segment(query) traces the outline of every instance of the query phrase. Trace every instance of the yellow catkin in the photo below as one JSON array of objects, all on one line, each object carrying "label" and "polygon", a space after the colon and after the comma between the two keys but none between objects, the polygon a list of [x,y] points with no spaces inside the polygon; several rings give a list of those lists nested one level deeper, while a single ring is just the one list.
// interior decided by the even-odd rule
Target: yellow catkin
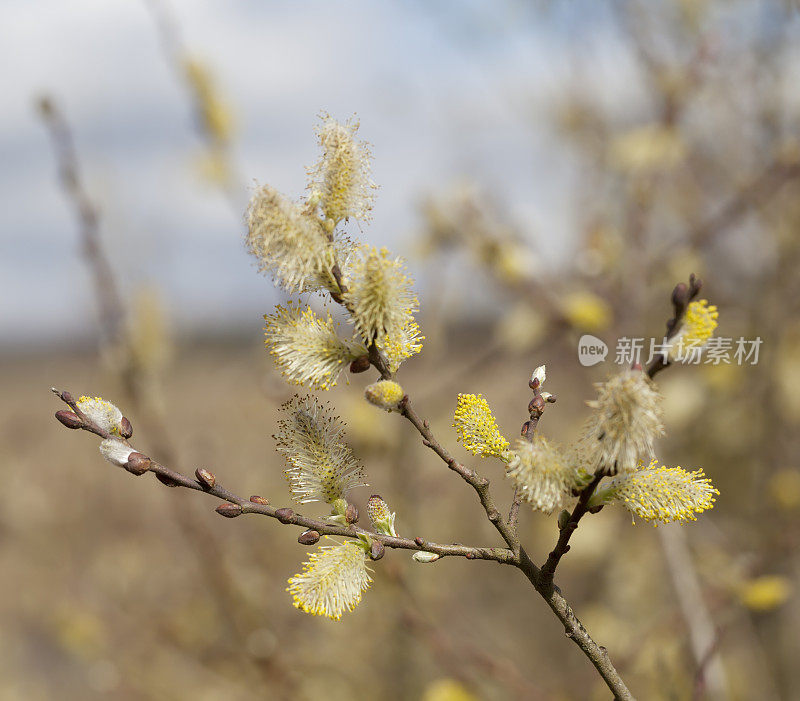
[{"label": "yellow catkin", "polygon": [[688,350],[701,348],[709,341],[718,325],[719,312],[716,306],[710,304],[705,300],[694,301],[689,304],[685,313],[680,329],[672,341],[669,351],[669,359],[674,360],[681,360]]},{"label": "yellow catkin", "polygon": [[286,307],[278,305],[272,315],[265,315],[265,344],[277,365],[288,382],[305,385],[318,389],[327,390],[335,385],[340,374],[354,359],[367,353],[363,344],[340,339],[337,333],[337,326],[329,313],[325,318],[318,316],[309,306],[304,310],[291,304]]},{"label": "yellow catkin", "polygon": [[458,396],[453,425],[456,429],[458,440],[462,442],[466,450],[475,455],[502,457],[508,450],[510,444],[501,434],[486,400],[481,394],[459,394]]},{"label": "yellow catkin", "polygon": [[312,195],[317,197],[323,214],[334,226],[343,219],[351,218],[366,221],[370,218],[376,186],[370,179],[370,164],[371,156],[368,144],[355,138],[360,124],[354,119],[342,124],[326,114],[322,114],[322,124],[316,130],[322,154],[316,165],[308,171]]},{"label": "yellow catkin", "polygon": [[391,258],[388,249],[365,246],[360,247],[351,259],[347,274],[348,291],[345,297],[351,310],[353,321],[364,342],[368,344],[374,341],[381,346],[387,338],[399,342],[418,308],[418,300],[413,291],[413,280],[407,275],[403,261],[398,258]]},{"label": "yellow catkin", "polygon": [[339,620],[344,613],[353,610],[361,600],[363,592],[368,589],[372,581],[366,565],[366,553],[360,544],[350,541],[331,546],[320,546],[315,553],[311,553],[301,572],[288,580],[289,586],[286,591],[292,595],[294,606],[306,613],[327,617],[333,620]]},{"label": "yellow catkin", "polygon": [[622,474],[610,482],[611,494],[634,515],[656,525],[662,523],[696,521],[696,515],[712,508],[719,491],[714,487],[701,469],[690,472],[680,467],[658,466],[657,460],[652,460],[649,467]]},{"label": "yellow catkin", "polygon": [[357,486],[365,486],[363,469],[349,447],[344,441],[344,427],[339,418],[330,414],[327,407],[312,396],[295,397],[281,407],[284,417],[278,424],[279,430],[275,435],[276,447],[288,464],[285,472],[293,499],[300,503],[319,501],[331,504],[343,498],[346,492]]},{"label": "yellow catkin", "polygon": [[404,391],[401,385],[394,381],[390,380],[382,380],[368,385],[365,389],[365,398],[374,405],[389,411],[397,408],[404,396]]}]

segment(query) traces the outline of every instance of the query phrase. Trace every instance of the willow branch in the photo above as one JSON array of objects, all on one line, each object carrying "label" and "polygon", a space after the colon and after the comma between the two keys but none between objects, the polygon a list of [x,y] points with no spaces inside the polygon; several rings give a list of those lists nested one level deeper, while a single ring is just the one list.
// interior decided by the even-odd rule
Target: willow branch
[{"label": "willow branch", "polygon": [[[361,535],[367,535],[374,541],[380,541],[385,547],[432,552],[442,556],[458,556],[470,559],[492,560],[505,564],[516,564],[513,552],[509,549],[473,547],[456,544],[440,544],[418,537],[414,539],[389,536],[368,531],[353,525],[343,525],[297,513],[292,508],[279,508],[271,505],[261,497],[245,498],[225,488],[217,482],[215,475],[206,470],[195,479],[144,456],[147,468],[144,472],[152,472],[166,485],[176,487],[181,487],[205,493],[226,502],[234,507],[220,506],[217,510],[220,514],[230,518],[245,514],[257,514],[276,519],[282,524],[299,526],[315,531],[320,535],[328,535],[357,538]],[[54,393],[69,406],[80,422],[75,428],[87,431],[105,439],[113,437],[82,413],[70,393],[54,389]]]},{"label": "willow branch", "polygon": [[417,430],[421,436],[423,444],[437,454],[446,465],[450,469],[457,474],[474,489],[478,496],[488,519],[500,534],[508,546],[515,554],[520,552],[521,547],[518,537],[512,528],[505,522],[495,504],[489,489],[490,481],[459,462],[441,445],[432,432],[428,421],[421,419],[412,406],[410,398],[406,394],[400,405],[400,412]]},{"label": "willow branch", "polygon": [[512,563],[520,569],[562,623],[566,636],[575,642],[596,669],[614,695],[616,699],[630,700],[634,698],[608,656],[607,650],[595,642],[575,615],[573,609],[552,582],[552,578],[543,577],[541,572],[521,545],[515,528],[505,521],[496,507],[489,491],[489,480],[458,462],[436,439],[430,429],[428,421],[422,421],[411,405],[410,399],[405,396],[399,410],[414,426],[422,437],[423,443],[437,454],[447,466],[475,489],[489,520],[502,536],[514,556]]},{"label": "willow branch", "polygon": [[604,476],[604,472],[600,471],[594,476],[592,480],[579,494],[578,501],[567,522],[560,530],[559,537],[555,547],[549,554],[547,559],[541,570],[541,575],[544,582],[552,583],[556,568],[562,557],[571,549],[569,542],[573,534],[578,527],[580,521],[589,510],[588,503],[595,489]]},{"label": "willow branch", "polygon": [[[595,474],[590,483],[581,490],[578,495],[578,501],[565,525],[561,527],[556,545],[549,555],[541,570],[541,576],[544,584],[552,583],[556,569],[561,559],[570,549],[569,541],[577,528],[581,519],[590,511],[589,502],[596,488],[606,474],[605,470],[601,467]],[[674,289],[671,298],[674,314],[666,323],[666,338],[671,339],[679,329],[679,323],[689,304],[699,293],[702,287],[702,281],[697,279],[693,273],[689,279],[689,285],[680,282]],[[657,354],[644,370],[651,379],[668,365],[662,355]]]}]

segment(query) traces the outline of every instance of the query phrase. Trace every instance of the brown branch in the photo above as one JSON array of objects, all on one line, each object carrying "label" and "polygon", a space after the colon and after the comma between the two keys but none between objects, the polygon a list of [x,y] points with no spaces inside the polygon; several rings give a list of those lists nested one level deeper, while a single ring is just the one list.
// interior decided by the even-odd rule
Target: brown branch
[{"label": "brown branch", "polygon": [[449,468],[456,473],[476,491],[488,519],[498,531],[510,549],[517,555],[520,551],[520,543],[514,530],[504,521],[500,512],[495,505],[489,490],[489,480],[459,462],[440,444],[431,431],[429,423],[421,419],[412,406],[410,398],[406,395],[403,399],[400,406],[400,412],[417,430],[421,436],[423,444],[435,452]]},{"label": "brown branch", "polygon": [[414,426],[422,436],[423,444],[430,448],[455,472],[477,492],[487,517],[501,535],[515,556],[513,564],[519,568],[550,607],[564,627],[566,636],[578,645],[584,654],[589,659],[617,699],[630,700],[634,698],[611,661],[605,648],[595,642],[577,618],[570,605],[548,578],[543,576],[520,543],[515,528],[505,522],[497,509],[489,492],[489,481],[455,460],[434,437],[427,421],[422,421],[411,406],[407,395],[401,404],[400,411]]},{"label": "brown branch", "polygon": [[[671,297],[674,312],[673,317],[666,322],[666,340],[671,339],[678,331],[680,327],[680,322],[690,302],[696,298],[702,288],[702,281],[692,273],[689,278],[689,285],[682,283],[677,284],[673,290]],[[651,379],[669,364],[661,354],[657,354],[649,363],[645,371]]]},{"label": "brown branch", "polygon": [[[203,479],[195,479],[144,456],[147,472],[153,472],[163,483],[176,487],[183,487],[208,494],[239,508],[230,508],[224,505],[216,510],[226,517],[235,517],[244,514],[257,514],[274,518],[283,524],[299,526],[315,531],[319,534],[356,538],[361,534],[383,543],[385,547],[432,552],[442,556],[458,556],[470,559],[492,560],[504,564],[516,564],[514,554],[510,549],[473,547],[456,544],[440,544],[418,537],[414,539],[389,536],[364,530],[353,525],[347,526],[297,513],[292,508],[280,508],[270,505],[260,498],[255,501],[240,496],[221,486],[213,474],[207,473]],[[117,438],[95,424],[82,413],[70,393],[53,389],[54,393],[71,408],[79,421],[70,427],[87,431],[104,438]]]},{"label": "brown branch", "polygon": [[[561,559],[570,549],[569,542],[581,519],[590,511],[589,502],[595,490],[607,472],[601,467],[595,474],[589,484],[582,489],[578,495],[578,501],[565,524],[561,527],[556,545],[549,555],[541,570],[542,581],[544,585],[551,584],[557,567]],[[668,320],[666,326],[666,338],[670,339],[676,334],[680,327],[680,322],[688,305],[699,293],[702,287],[702,282],[691,273],[688,285],[680,283],[674,288],[671,297],[674,313],[673,317]],[[649,364],[645,371],[651,379],[660,371],[669,365],[661,355],[657,355]]]},{"label": "brown branch", "polygon": [[[534,395],[528,406],[529,418],[522,426],[521,433],[521,437],[529,442],[533,442],[539,422],[544,412],[546,402],[553,403],[556,401],[556,396],[550,395],[546,400],[541,393],[541,382],[538,378],[532,377],[528,384],[533,391]],[[522,492],[519,487],[515,487],[512,502],[507,521],[508,525],[516,531],[517,522],[522,499]]]},{"label": "brown branch", "polygon": [[602,470],[594,476],[592,480],[579,494],[578,501],[565,525],[561,527],[558,540],[541,569],[541,575],[543,583],[548,584],[552,583],[556,568],[564,554],[570,550],[569,540],[577,528],[582,517],[589,511],[588,503],[596,487],[605,475]]},{"label": "brown branch", "polygon": [[[442,557],[457,556],[473,559],[491,560],[516,567],[522,571],[560,620],[567,636],[578,645],[600,674],[617,699],[629,700],[634,699],[608,657],[606,649],[598,645],[591,637],[574,614],[572,608],[553,584],[543,582],[538,569],[521,546],[515,534],[503,520],[488,492],[489,482],[453,459],[437,442],[426,426],[406,401],[409,420],[415,425],[433,450],[455,471],[474,487],[480,498],[489,519],[509,544],[509,548],[484,548],[431,542],[419,537],[413,540],[374,533],[352,525],[346,526],[296,513],[290,508],[275,508],[259,497],[244,498],[222,487],[211,472],[198,473],[198,479],[194,479],[141,455],[136,461],[137,465],[146,464],[145,472],[153,472],[159,480],[170,486],[186,488],[211,495],[227,503],[217,507],[217,512],[229,518],[248,513],[263,515],[276,519],[283,524],[300,526],[317,534],[356,538],[361,534],[392,548],[432,552]],[[54,393],[71,408],[73,417],[56,416],[65,426],[90,432],[102,438],[111,438],[110,434],[87,418],[80,410],[72,396],[68,392],[52,389]],[[133,472],[135,466],[129,462],[125,469]]]},{"label": "brown branch", "polygon": [[596,669],[616,698],[621,701],[633,701],[634,698],[611,661],[606,648],[597,644],[588,633],[559,589],[550,583],[543,582],[539,571],[522,549],[519,567],[561,622],[564,627],[565,635],[579,647]]}]

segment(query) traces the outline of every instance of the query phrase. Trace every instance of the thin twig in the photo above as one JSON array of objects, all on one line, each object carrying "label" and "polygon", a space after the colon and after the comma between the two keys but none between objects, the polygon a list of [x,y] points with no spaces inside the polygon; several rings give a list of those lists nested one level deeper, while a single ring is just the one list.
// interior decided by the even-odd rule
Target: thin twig
[{"label": "thin twig", "polygon": [[695,246],[701,246],[709,242],[716,236],[737,223],[750,211],[761,206],[774,196],[790,181],[800,178],[800,164],[786,162],[779,157],[771,162],[754,178],[737,192],[710,218],[696,226],[689,236],[690,242]]},{"label": "thin twig", "polygon": [[98,211],[85,189],[71,131],[64,117],[51,98],[44,97],[39,100],[39,111],[49,131],[57,160],[60,180],[68,199],[74,204],[79,225],[81,250],[86,259],[92,278],[99,308],[101,337],[105,345],[111,345],[119,342],[124,331],[124,305],[112,270],[100,239]]},{"label": "thin twig", "polygon": [[[245,514],[257,514],[274,518],[284,524],[300,526],[316,531],[321,535],[331,535],[358,538],[359,534],[368,535],[371,539],[380,541],[387,547],[432,552],[442,556],[460,556],[469,559],[493,560],[505,564],[516,564],[513,551],[502,548],[485,548],[443,544],[428,541],[420,537],[413,539],[396,537],[370,532],[352,525],[348,526],[296,513],[290,508],[280,508],[241,497],[221,486],[214,476],[213,484],[194,479],[149,458],[149,463],[146,472],[152,472],[169,486],[182,487],[206,493],[240,508],[232,511],[223,510],[222,514],[230,517]],[[53,388],[53,393],[68,405],[81,422],[76,428],[87,431],[105,439],[109,438],[120,439],[110,434],[83,414],[70,393]]]}]

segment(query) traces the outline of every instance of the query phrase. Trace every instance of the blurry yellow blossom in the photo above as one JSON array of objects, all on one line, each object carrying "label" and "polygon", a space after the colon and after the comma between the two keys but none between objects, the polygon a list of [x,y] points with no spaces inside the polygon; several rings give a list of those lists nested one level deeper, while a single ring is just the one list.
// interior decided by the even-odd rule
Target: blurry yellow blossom
[{"label": "blurry yellow blossom", "polygon": [[656,170],[665,170],[675,167],[686,157],[686,146],[680,133],[676,130],[658,125],[647,125],[626,132],[615,137],[610,144],[610,158],[613,165],[620,170],[632,173],[638,173]]},{"label": "blurry yellow blossom", "polygon": [[787,326],[776,353],[776,359],[774,373],[775,379],[775,390],[778,394],[780,405],[789,419],[796,423],[800,423],[800,322],[796,322]]},{"label": "blurry yellow blossom", "polygon": [[310,307],[303,310],[290,304],[285,308],[279,305],[272,315],[265,315],[265,343],[279,368],[289,382],[326,390],[335,385],[341,371],[356,358],[365,355],[367,351],[363,344],[340,339],[337,334],[336,325],[329,313],[326,318],[318,317]]},{"label": "blurry yellow blossom", "polygon": [[154,288],[143,288],[136,293],[132,308],[132,316],[130,322],[130,351],[132,361],[137,368],[145,372],[156,373],[163,369],[168,362],[172,353],[172,344],[169,335],[167,321],[158,291]]},{"label": "blurry yellow blossom", "polygon": [[379,451],[386,451],[394,449],[398,440],[398,427],[396,422],[390,420],[381,412],[377,412],[357,394],[346,393],[337,404],[347,421],[348,429],[348,439],[360,453],[368,450]]},{"label": "blurry yellow blossom", "polygon": [[717,391],[726,390],[738,390],[741,374],[741,367],[733,363],[720,363],[719,365],[707,364],[702,365],[702,374],[705,385],[710,388]]},{"label": "blurry yellow blossom", "polygon": [[660,284],[669,285],[675,280],[683,279],[687,270],[693,271],[699,277],[703,276],[706,272],[706,266],[704,256],[695,248],[687,246],[685,247],[677,247],[673,250],[671,249],[668,259],[664,261],[664,268],[659,278]]},{"label": "blurry yellow blossom", "polygon": [[569,323],[577,330],[591,332],[602,331],[608,327],[612,319],[612,310],[608,303],[600,297],[590,292],[577,291],[565,296],[562,302],[562,312]]},{"label": "blurry yellow blossom", "polygon": [[203,130],[214,140],[223,143],[229,141],[234,131],[234,118],[230,108],[221,97],[209,70],[201,61],[196,58],[187,57],[182,61],[187,80],[193,92]]},{"label": "blurry yellow blossom", "polygon": [[785,468],[774,473],[770,478],[768,484],[768,491],[774,503],[779,507],[787,511],[800,508],[800,470],[789,468]]},{"label": "blurry yellow blossom", "polygon": [[603,491],[627,508],[633,514],[656,525],[663,523],[692,521],[696,520],[696,515],[712,508],[718,491],[701,470],[689,472],[680,467],[659,466],[655,459],[650,462],[649,467],[620,474],[603,487]]},{"label": "blurry yellow blossom", "polygon": [[535,269],[533,257],[526,245],[511,241],[502,241],[493,247],[493,254],[490,261],[496,275],[503,281],[514,284],[531,277]]},{"label": "blurry yellow blossom", "polygon": [[740,586],[739,597],[743,605],[751,610],[761,612],[773,610],[787,601],[791,594],[793,588],[788,578],[775,575],[766,575],[751,580]]},{"label": "blurry yellow blossom", "polygon": [[107,639],[103,618],[76,605],[60,605],[54,615],[53,624],[58,642],[64,649],[77,656],[83,658],[91,659],[100,654],[107,644]]},{"label": "blurry yellow blossom", "polygon": [[369,588],[371,581],[366,564],[366,553],[360,542],[347,541],[336,545],[321,545],[315,553],[310,553],[308,562],[304,563],[303,571],[288,580],[289,586],[286,590],[293,596],[293,605],[304,612],[314,615],[325,616],[333,620],[339,620],[345,611],[352,611],[360,602],[363,592]]},{"label": "blurry yellow blossom", "polygon": [[195,162],[196,169],[201,178],[214,185],[221,186],[226,186],[230,184],[232,176],[231,164],[228,153],[218,148],[212,148],[198,156]]},{"label": "blurry yellow blossom", "polygon": [[682,373],[671,375],[661,383],[660,389],[663,396],[663,402],[664,414],[669,417],[670,428],[674,431],[686,427],[703,409],[707,396],[707,389],[702,382],[698,382],[695,378]]},{"label": "blurry yellow blossom", "polygon": [[500,319],[497,331],[500,342],[513,351],[523,351],[531,348],[543,339],[546,328],[546,321],[542,314],[536,311],[529,302],[518,302],[507,312]]},{"label": "blurry yellow blossom", "polygon": [[343,441],[344,427],[338,417],[329,415],[326,406],[319,403],[315,397],[302,397],[296,396],[280,408],[286,417],[278,422],[278,433],[274,435],[277,451],[282,454],[288,465],[285,471],[293,500],[299,503],[319,501],[331,504],[343,498],[346,492],[357,486],[365,486],[363,470],[347,444]]},{"label": "blurry yellow blossom", "polygon": [[466,450],[475,455],[486,457],[490,456],[501,457],[508,451],[509,443],[501,434],[485,398],[480,394],[459,394],[458,396],[453,425],[456,429],[458,440],[462,442]]},{"label": "blurry yellow blossom", "polygon": [[442,678],[433,682],[424,690],[421,701],[478,701],[478,697],[469,692],[460,682],[450,678]]},{"label": "blurry yellow blossom", "polygon": [[318,198],[324,216],[334,224],[343,219],[352,218],[364,221],[369,219],[376,187],[370,178],[370,152],[367,144],[355,138],[360,123],[354,119],[341,124],[326,114],[322,114],[322,124],[316,129],[322,154],[316,165],[309,170],[311,198]]}]

